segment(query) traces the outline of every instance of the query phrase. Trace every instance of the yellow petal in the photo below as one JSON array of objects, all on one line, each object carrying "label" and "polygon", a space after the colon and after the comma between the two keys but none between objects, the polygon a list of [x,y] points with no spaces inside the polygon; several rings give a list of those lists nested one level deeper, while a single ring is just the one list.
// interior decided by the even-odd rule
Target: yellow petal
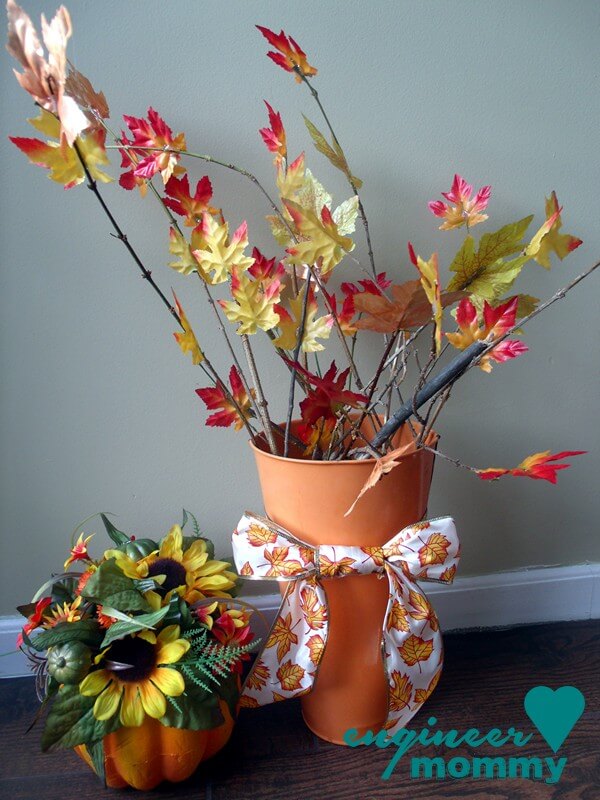
[{"label": "yellow petal", "polygon": [[174,669],[163,667],[155,670],[151,677],[152,682],[158,687],[163,694],[174,697],[181,695],[185,689],[185,683],[182,674]]},{"label": "yellow petal", "polygon": [[120,713],[120,719],[122,724],[126,727],[138,727],[142,725],[145,717],[143,706],[138,693],[138,684],[127,684],[124,688],[124,695]]},{"label": "yellow petal", "polygon": [[101,721],[110,719],[116,713],[123,690],[119,684],[112,682],[104,692],[97,697],[93,709],[94,716]]},{"label": "yellow petal", "polygon": [[162,645],[163,644],[176,641],[180,636],[180,627],[177,625],[169,625],[162,629],[162,630],[158,635],[158,639]]},{"label": "yellow petal", "polygon": [[158,664],[170,664],[179,661],[190,648],[190,642],[184,639],[179,639],[174,642],[170,642],[165,644],[159,648],[156,656]]},{"label": "yellow petal", "polygon": [[104,558],[107,560],[114,558],[118,566],[125,575],[125,576],[133,579],[137,579],[141,576],[138,570],[137,563],[123,552],[115,549],[105,551]]},{"label": "yellow petal", "polygon": [[200,569],[207,562],[208,554],[206,551],[206,545],[204,541],[199,539],[193,543],[184,553],[182,562],[187,571],[193,572]]},{"label": "yellow petal", "polygon": [[222,561],[212,560],[214,561],[208,561],[204,566],[201,571],[201,576],[207,576],[226,571],[227,569],[231,567],[230,563]]},{"label": "yellow petal", "polygon": [[161,544],[159,554],[161,558],[171,558],[181,563],[183,556],[182,544],[183,536],[181,527],[178,525],[174,525],[163,540]]},{"label": "yellow petal", "polygon": [[147,590],[149,591],[144,592],[144,597],[151,607],[152,611],[156,611],[160,609],[162,604],[162,599],[160,595],[156,592],[152,590]]},{"label": "yellow petal", "polygon": [[157,719],[161,718],[166,712],[166,701],[165,697],[158,688],[153,685],[148,679],[139,685],[140,695],[144,710],[148,716]]},{"label": "yellow petal", "polygon": [[153,645],[156,644],[157,639],[156,634],[151,631],[147,630],[143,630],[137,634],[137,637],[142,639]]},{"label": "yellow petal", "polygon": [[94,696],[101,693],[111,679],[110,673],[106,670],[102,669],[89,673],[80,684],[80,693],[85,696]]}]

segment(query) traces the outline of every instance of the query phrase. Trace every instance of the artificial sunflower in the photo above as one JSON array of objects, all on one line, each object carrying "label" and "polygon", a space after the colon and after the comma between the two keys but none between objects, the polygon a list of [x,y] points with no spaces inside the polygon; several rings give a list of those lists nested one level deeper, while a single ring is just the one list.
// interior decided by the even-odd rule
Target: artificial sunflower
[{"label": "artificial sunflower", "polygon": [[232,566],[228,562],[209,559],[206,541],[200,538],[196,539],[184,550],[182,528],[175,524],[161,542],[158,550],[136,561],[120,550],[110,550],[105,553],[106,558],[114,557],[118,565],[127,576],[136,579],[151,577],[160,584],[153,590],[145,591],[144,596],[153,608],[157,609],[169,603],[173,594],[177,594],[190,604],[209,597],[231,597],[229,590],[234,588],[237,578],[236,574],[228,569]]},{"label": "artificial sunflower", "polygon": [[87,675],[80,685],[80,693],[85,696],[97,696],[93,709],[94,718],[103,721],[112,718],[120,708],[119,717],[123,727],[140,727],[146,715],[158,720],[165,715],[167,706],[166,697],[178,697],[185,691],[185,682],[181,673],[168,665],[177,663],[189,649],[190,642],[180,637],[180,628],[176,624],[165,628],[157,635],[149,630],[128,636],[115,642],[100,655],[104,667]]}]

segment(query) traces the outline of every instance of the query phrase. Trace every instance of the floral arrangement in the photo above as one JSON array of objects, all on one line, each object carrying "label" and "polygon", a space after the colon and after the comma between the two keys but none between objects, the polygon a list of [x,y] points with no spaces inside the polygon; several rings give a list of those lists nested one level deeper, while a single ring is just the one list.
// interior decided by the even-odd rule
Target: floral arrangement
[{"label": "floral arrangement", "polygon": [[[129,536],[117,529],[105,514],[101,516],[113,546],[95,559],[88,549],[91,537],[81,533],[72,546],[63,571],[42,586],[31,603],[17,609],[27,620],[16,643],[27,655],[35,672],[38,697],[48,711],[42,736],[43,751],[86,745],[98,775],[103,776],[103,738],[122,727],[139,728],[148,717],[167,727],[209,731],[224,723],[221,702],[225,701],[233,718],[237,710],[242,662],[248,659],[253,638],[248,607],[232,600],[239,579],[228,561],[215,560],[212,542],[201,536],[195,517],[184,510],[182,525],[174,525],[160,541]],[[183,532],[190,520],[195,530],[191,536]]]},{"label": "floral arrangement", "polygon": [[[270,46],[268,57],[310,93],[325,129],[303,117],[317,152],[346,177],[350,196],[338,205],[309,168],[305,154],[292,152],[281,115],[266,101],[267,125],[258,132],[274,162],[275,198],[248,169],[189,149],[185,133],[176,133],[153,107],[144,118],[124,114],[125,133],[110,128],[108,101],[67,61],[66,48],[71,32],[70,16],[63,6],[49,24],[42,16],[42,34],[47,57],[29,17],[13,0],[8,0],[9,50],[22,67],[16,78],[41,109],[29,123],[45,138],[11,137],[15,145],[35,164],[47,169],[49,178],[69,189],[88,183],[114,232],[179,327],[174,339],[210,384],[195,390],[208,412],[206,425],[245,430],[254,442],[278,456],[330,460],[376,458],[371,484],[395,466],[404,453],[421,447],[438,451],[433,427],[450,397],[454,383],[475,366],[485,373],[528,352],[521,336],[525,325],[598,267],[598,262],[544,303],[514,288],[521,271],[535,263],[545,270],[580,246],[581,239],[562,232],[563,210],[554,191],[548,195],[542,224],[529,236],[533,215],[475,237],[472,229],[488,221],[493,191],[487,184],[477,190],[457,173],[447,191],[428,205],[442,232],[461,228],[466,234],[444,277],[437,253],[420,253],[408,242],[404,274],[379,269],[361,193],[362,182],[355,174],[314,83],[318,72],[294,38],[257,25]],[[114,216],[100,185],[113,179],[104,171],[113,152],[121,157],[120,187],[156,201],[165,218],[165,260],[174,271],[194,282],[206,300],[207,317],[220,329],[232,361],[218,367],[200,341],[177,296],[170,302]],[[213,196],[213,186],[207,175],[191,176],[190,165],[204,162],[232,171],[253,183],[271,209],[266,218],[277,248],[267,254],[251,246],[247,222],[232,226]],[[287,418],[281,425],[272,419],[251,341],[257,335],[268,337],[286,378]],[[556,473],[570,465],[563,460],[583,451],[533,453],[514,469],[466,467],[485,480],[510,474],[556,482]],[[366,378],[359,350],[366,337],[378,337],[382,354]],[[364,236],[369,260],[363,264],[354,255],[357,225]],[[397,430],[406,423],[411,431],[411,443],[398,447]],[[336,359],[322,355],[327,348],[335,349]],[[294,419],[298,394],[300,420]],[[355,279],[345,273],[351,264]]]}]

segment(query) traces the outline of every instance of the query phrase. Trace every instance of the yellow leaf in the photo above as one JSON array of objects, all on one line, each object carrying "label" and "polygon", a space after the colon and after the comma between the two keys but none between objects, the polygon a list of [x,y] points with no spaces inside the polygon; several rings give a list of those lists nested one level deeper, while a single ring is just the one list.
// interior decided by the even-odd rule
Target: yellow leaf
[{"label": "yellow leaf", "polygon": [[304,152],[301,155],[285,168],[281,160],[277,161],[277,172],[276,181],[280,195],[282,199],[291,199],[302,189],[305,179],[305,161]]},{"label": "yellow leaf", "polygon": [[537,253],[534,257],[537,263],[547,269],[550,269],[550,253],[553,252],[562,260],[571,252],[582,244],[583,241],[571,235],[559,233],[562,223],[559,206],[556,194],[553,190],[550,197],[546,199],[545,207],[547,220],[554,219],[549,232],[544,236]]},{"label": "yellow leaf", "polygon": [[280,662],[289,651],[291,646],[298,643],[298,637],[292,630],[292,616],[289,612],[285,617],[278,617],[273,627],[266,643],[265,648],[269,648],[277,646],[277,657]]},{"label": "yellow leaf", "polygon": [[[330,314],[318,317],[318,303],[311,292],[306,314],[303,340],[301,348],[303,352],[316,352],[324,350],[324,345],[317,341],[329,338],[333,324],[333,320]],[[297,340],[302,314],[303,297],[299,295],[289,301],[291,314],[279,304],[276,309],[279,316],[279,322],[280,336],[272,342],[276,347],[286,350],[293,351],[297,344]]]},{"label": "yellow leaf", "polygon": [[282,688],[287,691],[292,691],[300,688],[305,671],[301,666],[292,664],[291,660],[283,663],[276,674]]},{"label": "yellow leaf", "polygon": [[192,253],[202,246],[203,240],[201,232],[197,227],[192,231],[190,244],[187,241],[184,235],[174,228],[170,228],[170,234],[169,251],[172,255],[176,256],[177,260],[169,262],[169,266],[184,275],[189,275],[194,272],[198,272],[198,261]]},{"label": "yellow leaf", "polygon": [[426,542],[418,551],[419,561],[422,566],[437,564],[443,564],[446,559],[448,550],[450,543],[448,539],[441,533],[433,533],[428,537]]},{"label": "yellow leaf", "polygon": [[409,602],[413,609],[409,612],[411,617],[416,620],[427,620],[432,631],[438,631],[439,625],[435,612],[424,595],[411,589],[409,593]]},{"label": "yellow leaf", "polygon": [[435,689],[439,681],[442,672],[442,668],[440,667],[431,680],[427,688],[428,689],[417,689],[415,693],[415,701],[420,704],[422,704],[427,701]]},{"label": "yellow leaf", "polygon": [[394,628],[395,630],[409,632],[408,613],[404,606],[398,600],[394,600],[391,607],[387,622],[388,629]]},{"label": "yellow leaf", "polygon": [[328,143],[324,136],[309,119],[304,116],[304,121],[315,146],[318,151],[325,155],[332,165],[344,173],[350,182],[357,189],[362,188],[362,181],[351,173],[344,152],[336,140],[333,141],[333,146]]},{"label": "yellow leaf", "polygon": [[399,650],[400,655],[408,666],[413,666],[419,662],[427,660],[433,651],[433,639],[426,640],[411,633]]},{"label": "yellow leaf", "polygon": [[416,256],[416,265],[421,277],[421,284],[428,300],[432,308],[432,315],[435,326],[435,334],[436,355],[441,351],[442,326],[443,310],[439,277],[438,256],[435,252],[431,257],[429,261],[426,261],[419,256]]},{"label": "yellow leaf", "polygon": [[306,586],[301,591],[301,608],[306,622],[311,629],[317,630],[323,627],[327,621],[327,614],[324,605],[320,604],[315,589],[310,586]]},{"label": "yellow leaf", "polygon": [[241,272],[253,265],[254,259],[244,255],[244,250],[248,246],[247,225],[243,222],[230,239],[228,223],[219,224],[211,215],[205,212],[200,225],[202,236],[202,243],[201,247],[192,251],[198,262],[199,268],[207,282],[213,285],[227,281],[235,266]]},{"label": "yellow leaf", "polygon": [[262,280],[250,280],[238,267],[234,265],[231,285],[234,301],[218,300],[229,321],[240,323],[237,331],[238,335],[255,334],[259,328],[267,332],[279,324],[280,318],[274,309],[279,299],[281,285],[279,280],[275,279],[265,286]]},{"label": "yellow leaf", "polygon": [[305,264],[318,266],[322,275],[326,275],[342,260],[346,253],[354,249],[354,242],[348,237],[341,236],[328,208],[324,206],[321,210],[321,215],[320,219],[313,213],[304,209],[293,201],[287,200],[285,205],[293,220],[296,227],[305,240],[294,244],[288,248],[288,263],[301,265]]},{"label": "yellow leaf", "polygon": [[413,685],[410,681],[408,675],[402,675],[397,671],[393,671],[391,675],[391,682],[389,688],[389,702],[390,710],[395,711],[401,711],[409,705],[413,689]]},{"label": "yellow leaf", "polygon": [[173,290],[178,315],[183,328],[183,332],[175,332],[174,336],[184,354],[189,352],[192,356],[192,364],[197,365],[203,362],[205,358],[194,333],[188,321],[187,317],[176,296]]}]

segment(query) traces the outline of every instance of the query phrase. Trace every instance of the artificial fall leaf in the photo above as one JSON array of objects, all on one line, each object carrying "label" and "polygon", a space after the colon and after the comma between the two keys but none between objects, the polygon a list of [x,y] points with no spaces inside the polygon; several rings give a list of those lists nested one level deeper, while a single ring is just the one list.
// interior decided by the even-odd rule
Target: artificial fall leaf
[{"label": "artificial fall leaf", "polygon": [[439,624],[434,610],[427,600],[425,596],[411,589],[409,593],[409,602],[413,609],[409,612],[411,617],[416,620],[427,620],[432,631],[436,632],[439,628]]},{"label": "artificial fall leaf", "polygon": [[163,204],[177,214],[185,217],[184,224],[189,227],[196,227],[202,220],[202,213],[216,214],[218,210],[209,205],[213,192],[211,182],[207,176],[202,177],[198,182],[193,197],[191,193],[187,173],[181,179],[172,176],[165,185],[165,190],[167,197],[163,198]]},{"label": "artificial fall leaf", "polygon": [[309,657],[314,666],[318,666],[320,662],[325,649],[325,643],[322,637],[318,634],[313,634],[307,641],[307,647],[309,651]]},{"label": "artificial fall leaf", "polygon": [[272,279],[282,279],[285,274],[285,268],[282,262],[276,262],[276,258],[267,259],[258,248],[254,247],[252,253],[253,264],[248,271],[251,276],[257,280],[266,281]]},{"label": "artificial fall leaf", "polygon": [[393,601],[388,615],[387,624],[388,629],[394,629],[400,631],[407,632],[409,631],[408,612],[401,602],[395,599]]},{"label": "artificial fall leaf", "polygon": [[227,281],[235,266],[241,273],[253,265],[253,259],[244,254],[244,250],[248,246],[247,225],[244,221],[229,239],[229,223],[219,224],[211,215],[204,212],[200,226],[200,230],[202,234],[202,244],[200,248],[191,250],[197,260],[200,271],[207,282],[213,285]]},{"label": "artificial fall leaf", "polygon": [[258,130],[269,151],[275,153],[283,159],[287,158],[286,132],[279,112],[275,112],[269,103],[265,99],[269,120],[270,128],[265,128]]},{"label": "artificial fall leaf", "polygon": [[[515,297],[496,307],[492,307],[485,300],[483,306],[483,326],[480,325],[477,311],[473,303],[467,298],[463,299],[458,307],[456,315],[457,323],[460,329],[458,333],[446,333],[447,340],[459,350],[464,350],[476,341],[492,341],[501,336],[515,325],[519,298]],[[501,363],[519,356],[528,351],[528,346],[517,340],[505,339],[478,361],[482,370],[489,373],[492,369],[491,360]]]},{"label": "artificial fall leaf", "polygon": [[278,34],[263,26],[256,25],[257,28],[276,51],[269,51],[267,54],[270,59],[279,66],[286,71],[295,73],[295,78],[296,82],[301,82],[302,78],[301,76],[310,77],[317,75],[317,69],[308,63],[306,55],[295,40],[286,34],[283,30]]},{"label": "artificial fall leaf", "polygon": [[419,662],[427,660],[433,651],[433,639],[427,640],[413,634],[411,634],[399,649],[400,654],[407,666],[413,666]]},{"label": "artificial fall leaf", "polygon": [[427,688],[425,689],[417,689],[415,692],[415,702],[421,704],[425,703],[429,698],[437,686],[442,672],[442,668],[440,667],[431,680]]},{"label": "artificial fall leaf", "polygon": [[246,686],[250,689],[259,690],[265,686],[270,676],[270,671],[267,665],[260,661],[259,660],[253,667],[247,679]]},{"label": "artificial fall leaf", "polygon": [[277,161],[277,170],[276,181],[281,199],[290,199],[294,198],[304,185],[305,177],[305,157],[303,152],[299,156],[286,167],[281,161]]},{"label": "artificial fall leaf", "polygon": [[183,328],[183,332],[176,332],[173,334],[183,353],[190,353],[192,357],[192,363],[197,366],[204,361],[204,355],[200,347],[196,337],[190,325],[186,315],[174,291],[173,291],[177,312]]},{"label": "artificial fall leaf", "polygon": [[[39,116],[28,120],[32,126],[49,137],[56,137],[57,141],[49,140],[45,142],[39,139],[23,137],[8,137],[28,158],[35,165],[44,167],[50,170],[48,177],[68,189],[82,183],[86,177],[80,160],[74,148],[58,141],[60,134],[60,123],[54,115],[42,109]],[[93,130],[76,139],[76,143],[93,179],[106,183],[111,182],[112,178],[99,169],[99,165],[106,165],[110,163],[106,155],[104,131]]]},{"label": "artificial fall leaf", "polygon": [[306,622],[312,630],[318,630],[324,627],[327,620],[327,612],[325,606],[318,601],[318,597],[313,587],[309,586],[305,586],[301,591],[300,595],[301,599],[300,605]]},{"label": "artificial fall leaf", "polygon": [[82,109],[87,114],[90,124],[97,125],[97,117],[104,119],[109,118],[110,113],[107,101],[103,92],[96,92],[88,78],[81,73],[69,62],[69,71],[65,83],[65,91]]},{"label": "artificial fall leaf", "polygon": [[[400,330],[406,330],[425,324],[431,319],[432,313],[431,305],[419,279],[391,286],[390,291],[392,299],[390,300],[382,295],[363,292],[354,296],[355,310],[365,315],[355,322],[356,328],[360,330],[370,330],[382,333],[390,333]],[[440,305],[444,308],[456,302],[464,296],[464,292],[448,292],[440,294]]]},{"label": "artificial fall leaf", "polygon": [[290,200],[285,200],[284,204],[296,227],[304,240],[292,244],[287,250],[289,255],[288,263],[302,265],[306,264],[317,266],[324,277],[341,261],[346,254],[354,249],[354,243],[350,238],[340,235],[336,225],[327,206],[323,206],[320,213],[320,219],[313,213],[304,209],[296,203]]},{"label": "artificial fall leaf", "polygon": [[571,235],[558,233],[563,224],[560,215],[562,209],[560,209],[555,191],[552,191],[550,197],[546,199],[545,208],[547,220],[553,220],[550,230],[544,238],[540,245],[538,252],[534,256],[535,261],[546,269],[550,269],[550,253],[554,252],[561,261],[571,252],[582,244],[582,240]]},{"label": "artificial fall leaf", "polygon": [[67,65],[66,50],[68,40],[72,33],[71,19],[68,11],[63,5],[59,8],[51,22],[47,22],[45,16],[41,15],[42,37],[48,53],[47,60],[35,29],[28,15],[12,0],[7,0],[8,32],[7,50],[24,67],[24,72],[20,73],[14,70],[15,77],[23,89],[30,94],[41,108],[57,116],[60,121],[58,137],[63,145],[72,146],[74,142],[89,126],[89,120],[66,89],[66,69]]},{"label": "artificial fall leaf", "polygon": [[572,466],[568,464],[552,463],[573,456],[583,455],[588,451],[565,451],[555,454],[548,451],[533,454],[524,459],[517,467],[512,469],[496,468],[490,468],[477,470],[478,476],[484,480],[495,480],[505,475],[545,480],[553,484],[557,482],[557,472]]},{"label": "artificial fall leaf", "polygon": [[341,235],[347,236],[354,232],[356,227],[356,220],[358,213],[358,196],[353,196],[342,203],[332,211],[332,217],[337,227],[338,233]]},{"label": "artificial fall leaf", "polygon": [[176,256],[176,260],[169,262],[169,266],[184,275],[188,275],[199,270],[199,262],[193,253],[202,247],[204,242],[202,231],[200,227],[196,227],[191,233],[191,239],[189,243],[183,234],[175,228],[170,228],[169,235],[169,251],[172,255]]},{"label": "artificial fall leaf", "polygon": [[[134,176],[149,180],[159,171],[165,185],[173,175],[184,170],[176,166],[181,156],[177,153],[167,152],[171,149],[185,151],[186,147],[185,135],[183,133],[173,136],[172,130],[154,109],[150,107],[147,114],[148,119],[124,115],[125,122],[133,138],[129,140],[123,133],[121,143],[133,148],[131,151],[123,151],[124,155],[130,152],[140,157],[131,165]],[[135,145],[139,148],[153,148],[152,150],[140,149],[136,150]]]},{"label": "artificial fall leaf", "polygon": [[231,282],[232,301],[218,300],[230,322],[239,323],[237,330],[238,335],[254,335],[258,329],[269,331],[279,324],[280,318],[275,309],[281,290],[281,281],[277,278],[265,281],[259,280],[250,280],[241,270],[238,266],[233,266]]},{"label": "artificial fall leaf", "polygon": [[312,374],[301,365],[288,359],[284,359],[289,366],[295,367],[296,371],[303,375],[315,389],[307,391],[307,397],[299,404],[303,421],[308,424],[313,425],[322,417],[336,419],[340,411],[346,406],[357,408],[366,402],[367,396],[343,389],[349,374],[349,368],[337,375],[337,368],[334,360],[327,371],[322,377]]},{"label": "artificial fall leaf", "polygon": [[263,554],[265,558],[271,565],[265,577],[290,577],[304,571],[304,567],[299,561],[292,559],[288,559],[289,551],[289,547],[283,546],[272,548],[272,551],[265,549]]},{"label": "artificial fall leaf", "polygon": [[[318,352],[324,350],[324,345],[318,340],[325,340],[329,338],[334,321],[330,314],[317,317],[319,306],[311,286],[307,307],[301,348],[303,352]],[[280,334],[272,343],[277,347],[284,350],[294,351],[296,347],[302,319],[303,296],[299,295],[289,300],[290,314],[280,303],[274,308],[279,317],[279,323]]]},{"label": "artificial fall leaf", "polygon": [[439,275],[438,257],[436,252],[432,255],[429,261],[426,261],[416,254],[411,243],[408,245],[411,261],[420,273],[422,287],[428,300],[431,305],[433,319],[435,327],[434,335],[435,339],[436,355],[438,355],[441,349],[442,327],[443,308],[441,300],[441,291]]},{"label": "artificial fall leaf", "polygon": [[391,679],[389,687],[389,706],[391,711],[401,711],[409,706],[410,701],[413,689],[413,685],[409,679],[409,675],[403,675],[398,671],[393,671],[391,675]]},{"label": "artificial fall leaf", "polygon": [[298,637],[292,630],[292,616],[289,612],[285,617],[279,616],[274,625],[267,641],[265,647],[269,648],[277,646],[277,659],[281,662],[284,656],[289,652],[291,645],[298,643]]},{"label": "artificial fall leaf", "polygon": [[491,186],[483,186],[471,200],[473,187],[469,184],[459,175],[455,174],[453,183],[449,192],[441,194],[450,202],[450,206],[440,201],[432,201],[427,204],[434,215],[445,220],[439,230],[448,230],[464,226],[471,227],[488,219],[487,215],[480,213],[487,207],[491,193]]},{"label": "artificial fall leaf", "polygon": [[418,551],[418,555],[421,566],[428,566],[438,564],[443,564],[447,557],[447,552],[451,542],[441,533],[432,533],[423,545]]},{"label": "artificial fall leaf", "polygon": [[362,186],[362,180],[352,174],[349,167],[346,157],[338,141],[334,138],[332,146],[328,143],[325,137],[305,115],[304,117],[305,124],[316,148],[320,152],[329,160],[332,165],[345,174],[352,186],[359,190]]},{"label": "artificial fall leaf", "polygon": [[[209,410],[221,409],[210,416],[205,421],[207,426],[227,427],[234,426],[234,430],[239,431],[244,426],[244,422],[253,416],[251,405],[251,400],[246,392],[236,367],[232,365],[229,376],[230,391],[226,392],[225,387],[221,384],[214,387],[201,388],[195,390]],[[251,389],[253,398],[255,391]],[[238,407],[232,401],[232,397]]]},{"label": "artificial fall leaf", "polygon": [[249,527],[247,537],[250,544],[255,547],[261,546],[263,547],[267,544],[271,544],[277,542],[277,534],[272,530],[264,526],[257,523],[252,523]]},{"label": "artificial fall leaf", "polygon": [[358,495],[348,510],[346,511],[344,516],[351,514],[358,502],[366,492],[375,486],[384,475],[390,472],[401,463],[400,458],[414,449],[414,443],[410,442],[385,455],[381,458],[377,459],[374,467]]},{"label": "artificial fall leaf", "polygon": [[293,691],[301,687],[301,682],[304,676],[305,670],[301,666],[294,664],[289,660],[281,665],[276,674],[281,686],[284,691]]},{"label": "artificial fall leaf", "polygon": [[321,417],[312,425],[301,423],[296,427],[296,436],[305,445],[304,456],[308,457],[312,456],[315,451],[322,453],[326,451],[331,442],[336,423],[335,419],[328,419]]},{"label": "artificial fall leaf", "polygon": [[330,294],[323,290],[324,295],[327,299],[327,303],[332,315],[337,321],[339,328],[345,336],[352,336],[356,333],[357,329],[354,323],[355,309],[353,294],[346,294],[338,310],[338,300],[335,294]]}]

